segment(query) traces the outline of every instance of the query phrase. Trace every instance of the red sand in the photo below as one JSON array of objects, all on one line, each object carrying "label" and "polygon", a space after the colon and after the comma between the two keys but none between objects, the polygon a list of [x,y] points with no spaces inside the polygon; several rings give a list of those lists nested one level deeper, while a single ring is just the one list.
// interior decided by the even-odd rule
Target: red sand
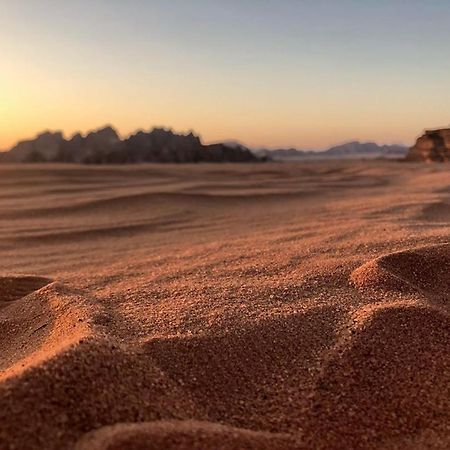
[{"label": "red sand", "polygon": [[44,165],[0,166],[0,449],[93,449],[445,449],[450,447],[450,243],[450,171],[446,165],[420,165],[373,161],[292,164],[102,167]]}]

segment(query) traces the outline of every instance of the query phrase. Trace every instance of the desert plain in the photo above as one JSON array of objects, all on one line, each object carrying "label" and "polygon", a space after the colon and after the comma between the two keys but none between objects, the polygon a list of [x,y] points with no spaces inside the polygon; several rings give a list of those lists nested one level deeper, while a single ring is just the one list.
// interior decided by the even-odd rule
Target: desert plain
[{"label": "desert plain", "polygon": [[448,165],[376,161],[332,161],[299,163],[97,166],[45,164],[0,165],[0,449],[73,449],[81,450],[158,449],[445,449],[450,447],[450,170]]}]

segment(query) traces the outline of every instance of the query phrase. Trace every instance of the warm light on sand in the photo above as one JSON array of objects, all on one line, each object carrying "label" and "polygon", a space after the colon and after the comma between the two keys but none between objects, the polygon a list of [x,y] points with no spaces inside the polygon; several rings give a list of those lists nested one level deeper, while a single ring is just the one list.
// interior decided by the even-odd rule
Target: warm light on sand
[{"label": "warm light on sand", "polygon": [[2,348],[0,355],[0,448],[54,449],[69,448],[78,441],[77,449],[142,448],[189,450],[193,448],[297,450],[308,448],[342,448],[342,435],[345,431],[345,448],[366,448],[369,441],[384,448],[448,448],[450,366],[448,305],[450,249],[447,243],[450,212],[448,167],[375,161],[298,164],[84,166],[62,165],[1,165],[0,229],[0,304]]},{"label": "warm light on sand", "polygon": [[[450,449],[450,0],[395,0],[158,0],[136,1],[102,0],[0,0],[0,150],[14,149],[0,155],[0,450],[139,450],[348,450]],[[293,151],[330,149],[322,154]]]}]

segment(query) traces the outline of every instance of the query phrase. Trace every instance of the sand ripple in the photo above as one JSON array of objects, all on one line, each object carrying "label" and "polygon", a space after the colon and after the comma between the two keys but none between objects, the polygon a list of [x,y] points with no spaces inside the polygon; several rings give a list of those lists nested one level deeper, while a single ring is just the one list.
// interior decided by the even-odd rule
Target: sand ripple
[{"label": "sand ripple", "polygon": [[[421,168],[374,162],[297,166],[219,167],[51,168],[4,169],[0,199],[0,249],[3,253],[0,283],[0,449],[75,449],[79,450],[174,449],[447,449],[450,441],[450,246],[443,225],[447,219],[448,191],[442,188],[449,176],[440,169]],[[8,276],[11,271],[40,274]]]}]

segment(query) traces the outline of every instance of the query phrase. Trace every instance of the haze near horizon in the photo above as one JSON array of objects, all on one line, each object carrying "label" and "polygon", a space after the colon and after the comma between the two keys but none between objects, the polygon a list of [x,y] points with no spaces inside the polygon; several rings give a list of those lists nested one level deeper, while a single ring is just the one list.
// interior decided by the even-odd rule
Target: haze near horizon
[{"label": "haze near horizon", "polygon": [[450,3],[443,1],[380,1],[374,2],[340,1],[204,1],[130,1],[80,1],[68,3],[34,0],[11,2],[0,0],[0,37],[3,65],[0,77],[0,149],[6,149],[20,139],[30,137],[45,129],[60,129],[69,135],[78,130],[85,131],[106,123],[113,123],[124,135],[138,128],[168,126],[180,131],[195,130],[207,142],[236,139],[252,147],[290,147],[320,149],[345,141],[355,140],[411,144],[423,128],[445,126],[450,118],[450,89],[448,52],[450,39]]}]

